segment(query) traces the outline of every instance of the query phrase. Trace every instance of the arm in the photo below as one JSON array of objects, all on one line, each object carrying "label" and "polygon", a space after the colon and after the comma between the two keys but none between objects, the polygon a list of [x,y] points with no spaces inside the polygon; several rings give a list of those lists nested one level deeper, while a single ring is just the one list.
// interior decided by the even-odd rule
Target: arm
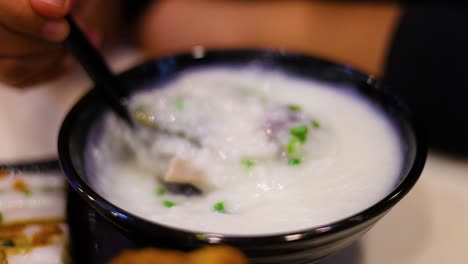
[{"label": "arm", "polygon": [[157,1],[149,7],[140,23],[139,40],[152,56],[157,56],[189,50],[192,46],[201,45],[211,48],[237,48],[242,47],[279,48],[313,54],[352,65],[372,74],[381,75],[389,42],[400,16],[400,8],[397,4],[343,3],[320,1],[257,1],[253,2],[237,1]]},{"label": "arm", "polygon": [[423,130],[431,146],[447,152],[468,155],[468,90],[466,86],[468,82],[468,8],[463,6],[440,4],[430,6],[414,4],[406,8],[391,46],[385,70],[385,82],[397,93],[406,100],[416,115],[423,123]]}]

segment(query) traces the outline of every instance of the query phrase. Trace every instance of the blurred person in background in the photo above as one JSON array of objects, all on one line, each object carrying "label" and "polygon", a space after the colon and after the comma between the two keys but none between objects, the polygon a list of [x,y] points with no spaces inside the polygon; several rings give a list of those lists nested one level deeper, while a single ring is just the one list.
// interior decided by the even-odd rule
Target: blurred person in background
[{"label": "blurred person in background", "polygon": [[432,147],[454,154],[468,155],[468,51],[468,8],[462,5],[452,6],[437,4],[432,5],[341,1],[246,1],[238,0],[202,1],[180,0],[176,1],[54,0],[0,0],[0,80],[17,87],[23,87],[52,78],[63,72],[69,62],[61,44],[68,34],[68,26],[64,19],[65,14],[72,12],[95,45],[104,48],[125,38],[134,40],[150,57],[158,57],[190,50],[193,46],[200,45],[213,49],[234,48],[277,48],[319,56],[356,67],[381,79],[407,102],[424,124],[423,128]]}]

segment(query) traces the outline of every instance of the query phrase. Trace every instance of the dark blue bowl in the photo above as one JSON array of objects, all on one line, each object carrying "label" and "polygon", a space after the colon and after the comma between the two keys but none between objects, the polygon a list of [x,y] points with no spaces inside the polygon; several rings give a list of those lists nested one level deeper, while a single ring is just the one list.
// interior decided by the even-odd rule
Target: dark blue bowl
[{"label": "dark blue bowl", "polygon": [[109,109],[100,99],[95,90],[91,91],[78,102],[67,116],[60,130],[58,145],[61,166],[74,192],[76,192],[82,205],[88,206],[94,217],[110,226],[129,242],[129,247],[140,247],[153,246],[185,250],[213,244],[228,244],[236,247],[246,253],[252,263],[309,263],[331,254],[347,246],[366,232],[400,200],[404,197],[417,181],[423,169],[427,152],[426,147],[416,133],[415,122],[405,106],[396,98],[391,95],[372,78],[349,67],[312,57],[275,51],[254,50],[209,51],[202,54],[188,54],[168,57],[146,63],[121,74],[118,78],[130,88],[129,95],[140,89],[163,82],[169,81],[182,71],[198,67],[225,65],[236,66],[254,65],[267,68],[278,69],[295,76],[323,81],[336,85],[337,89],[354,89],[368,99],[380,106],[397,128],[404,146],[404,165],[401,172],[399,181],[392,192],[369,208],[337,222],[296,232],[273,235],[235,236],[212,233],[200,233],[169,227],[145,220],[128,212],[109,202],[94,191],[90,185],[85,169],[84,147],[91,127],[100,116]]}]

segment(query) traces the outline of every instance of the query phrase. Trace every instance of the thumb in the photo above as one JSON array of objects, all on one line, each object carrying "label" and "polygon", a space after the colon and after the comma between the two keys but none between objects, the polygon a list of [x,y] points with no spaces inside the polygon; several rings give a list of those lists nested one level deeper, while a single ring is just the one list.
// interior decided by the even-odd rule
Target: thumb
[{"label": "thumb", "polygon": [[70,12],[73,0],[30,0],[31,6],[37,13],[45,18],[54,19],[58,19],[62,18],[67,14]]}]

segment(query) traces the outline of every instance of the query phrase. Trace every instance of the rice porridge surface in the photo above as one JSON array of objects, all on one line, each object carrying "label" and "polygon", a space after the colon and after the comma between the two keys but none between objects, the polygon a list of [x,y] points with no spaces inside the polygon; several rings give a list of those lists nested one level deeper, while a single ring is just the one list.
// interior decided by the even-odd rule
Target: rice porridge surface
[{"label": "rice porridge surface", "polygon": [[[295,231],[331,223],[357,213],[371,206],[391,192],[397,182],[402,166],[402,148],[397,131],[380,109],[350,89],[336,89],[329,84],[293,77],[279,71],[268,71],[263,69],[219,67],[183,72],[178,77],[156,89],[143,90],[132,97],[129,106],[138,125],[133,131],[111,113],[106,113],[98,126],[94,128],[89,142],[86,147],[86,170],[96,191],[115,205],[143,218],[165,225],[194,231],[241,235],[271,234]],[[202,193],[190,196],[171,192],[167,186],[189,184]]]}]

